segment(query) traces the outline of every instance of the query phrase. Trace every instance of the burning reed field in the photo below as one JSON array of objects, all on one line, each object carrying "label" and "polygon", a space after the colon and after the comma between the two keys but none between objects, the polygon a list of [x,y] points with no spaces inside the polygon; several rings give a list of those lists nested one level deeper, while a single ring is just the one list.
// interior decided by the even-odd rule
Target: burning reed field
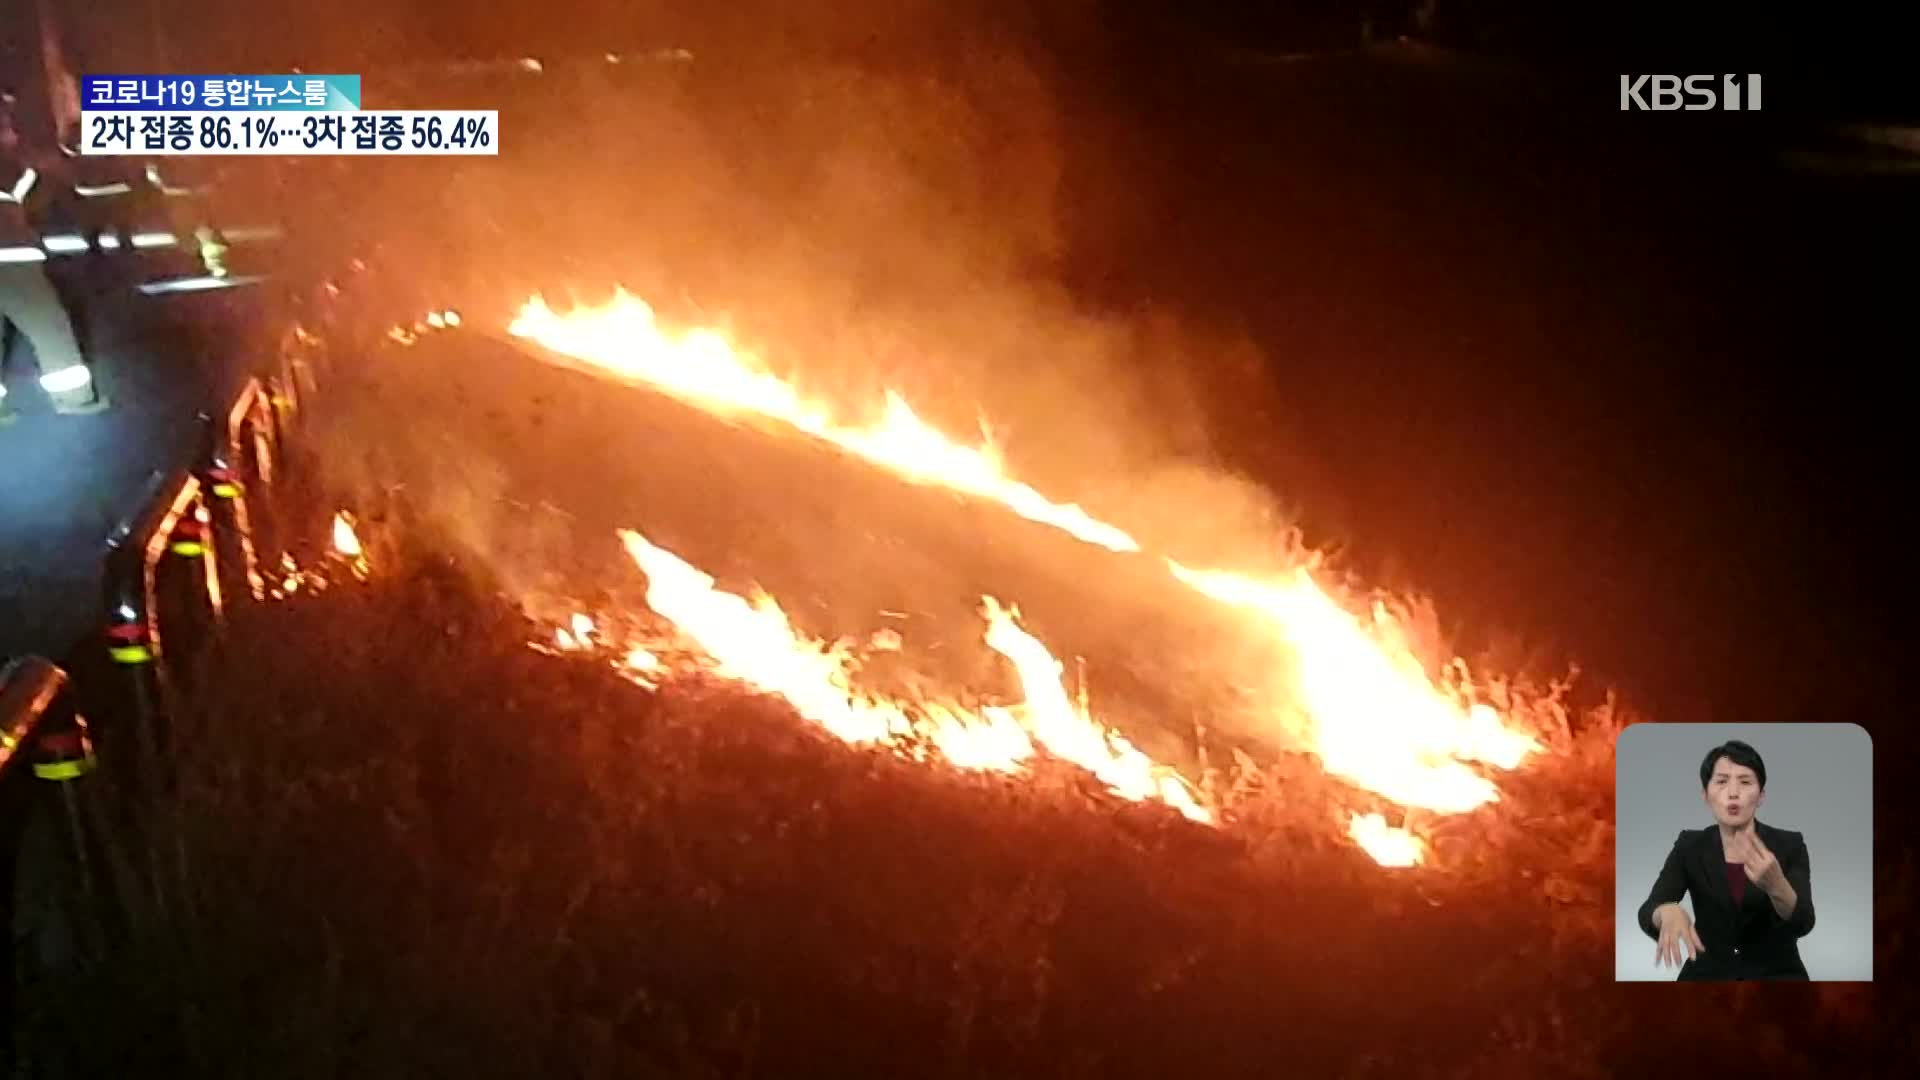
[{"label": "burning reed field", "polygon": [[[1573,626],[1616,647],[1585,659],[1727,707],[1789,697],[1772,715],[1864,720],[1865,622],[1800,616],[1876,563],[1808,525],[1796,498],[1835,487],[1812,467],[1799,481],[1695,419],[1730,412],[1787,332],[1755,313],[1812,311],[1820,358],[1878,295],[1790,297],[1777,263],[1838,283],[1839,259],[1782,257],[1749,220],[1797,221],[1802,204],[1744,185],[1722,215],[1666,199],[1666,158],[1601,139],[1534,82],[1511,94],[1496,68],[1436,49],[1215,62],[1156,33],[1115,62],[1093,47],[1035,60],[976,5],[899,4],[927,26],[911,43],[847,15],[842,63],[701,46],[697,64],[584,63],[416,92],[408,106],[504,108],[500,161],[313,172],[260,198],[296,208],[325,281],[292,338],[321,377],[302,429],[305,531],[265,604],[239,605],[182,681],[164,786],[112,759],[131,742],[106,731],[94,795],[119,824],[100,871],[125,904],[104,963],[33,988],[30,1033],[71,1075],[287,1077],[1621,1077],[1734,1064],[1771,1075],[1875,1076],[1872,986],[1615,985],[1613,742],[1629,722],[1705,718],[1700,708],[1647,717],[1534,638]],[[1361,537],[1451,555],[1454,611],[1384,591],[1422,573],[1362,574],[1324,544]],[[1796,377],[1766,447],[1827,441],[1797,423],[1809,394],[1878,398],[1840,375],[1823,391]],[[1884,861],[1875,912],[1884,928],[1908,919],[1913,866]],[[1849,447],[1877,448],[1898,426],[1851,420]],[[1689,260],[1703,250],[1755,269],[1752,283]],[[1806,551],[1801,562],[1760,562],[1756,537]],[[1879,970],[1901,971],[1907,941],[1882,935]]]},{"label": "burning reed field", "polygon": [[[1369,715],[1380,699],[1344,700],[1295,669],[1229,703],[1204,678],[1238,685],[1272,657],[1233,639],[1292,627],[1291,651],[1320,648],[1352,665],[1421,652],[1384,613],[1327,621],[1298,596],[1253,619],[1088,525],[1013,494],[1002,472],[908,473],[881,458],[916,440],[816,416],[810,431],[765,408],[745,427],[686,387],[580,366],[523,346],[418,326],[338,392],[329,473],[315,479],[316,536],[273,591],[280,602],[241,608],[185,681],[166,793],[137,797],[109,770],[95,796],[132,820],[104,861],[128,908],[108,965],[39,987],[29,1024],[77,1075],[390,1076],[1614,1076],[1696,1057],[1764,1052],[1777,1074],[1871,1075],[1867,987],[1706,987],[1681,996],[1611,984],[1612,741],[1629,716],[1611,704],[1575,709],[1521,679],[1424,682],[1434,716],[1462,719],[1444,748],[1395,745],[1422,732],[1382,726],[1353,747],[1328,720]],[[1115,619],[1111,592],[1163,616],[1162,635],[1205,623],[1217,629],[1192,655],[1112,645],[1110,620],[1154,640],[1143,618]],[[1234,711],[1273,709],[1277,692],[1306,702],[1270,741],[1243,738]],[[658,442],[646,455],[581,456],[613,438],[590,400]],[[529,455],[509,432],[549,408],[572,421]],[[873,629],[846,614],[892,593],[921,603]],[[778,542],[740,517],[769,496],[785,500]],[[860,550],[851,566],[794,568],[793,550]],[[967,571],[950,580],[901,554],[897,537]],[[866,583],[859,604],[833,604],[833,581]],[[1498,731],[1525,742],[1526,754],[1498,765]],[[411,427],[367,421],[431,408]],[[851,500],[861,525],[825,526]],[[434,469],[455,467],[472,481],[459,491]],[[523,483],[572,507],[539,506]],[[676,453],[706,465],[691,482]]]}]

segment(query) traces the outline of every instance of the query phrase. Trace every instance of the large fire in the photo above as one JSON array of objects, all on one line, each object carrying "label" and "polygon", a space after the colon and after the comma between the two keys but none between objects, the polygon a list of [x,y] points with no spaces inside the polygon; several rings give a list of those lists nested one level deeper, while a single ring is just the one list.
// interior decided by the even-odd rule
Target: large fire
[{"label": "large fire", "polygon": [[[1062,666],[1043,644],[1019,625],[1017,613],[991,598],[983,598],[987,644],[1014,663],[1025,699],[1018,706],[967,708],[954,701],[910,703],[857,690],[846,645],[822,643],[797,632],[777,603],[763,594],[752,599],[717,589],[715,579],[633,531],[622,531],[621,542],[648,579],[647,603],[715,661],[716,673],[785,699],[803,716],[848,743],[886,745],[920,757],[929,748],[954,766],[1016,772],[1035,754],[1035,741],[1052,755],[1090,771],[1116,794],[1131,800],[1160,799],[1195,821],[1211,821],[1184,783],[1075,705],[1061,682]],[[576,615],[571,640],[584,640],[583,617]]]},{"label": "large fire", "polygon": [[1288,577],[1264,583],[1233,573],[1194,571],[1169,560],[1174,575],[1206,595],[1256,613],[1300,659],[1295,677],[1280,691],[1298,702],[1311,727],[1302,734],[1330,771],[1401,804],[1447,813],[1464,812],[1499,797],[1492,782],[1464,764],[1470,760],[1512,770],[1538,745],[1530,736],[1506,728],[1495,710],[1483,703],[1463,703],[1459,693],[1442,692],[1407,647],[1389,648],[1393,622],[1377,611],[1371,627],[1332,600],[1301,568]]},{"label": "large fire", "polygon": [[[1296,661],[1270,690],[1273,724],[1311,750],[1330,773],[1402,805],[1448,814],[1464,812],[1499,798],[1495,784],[1473,766],[1513,769],[1541,746],[1488,704],[1478,701],[1460,663],[1448,669],[1445,683],[1431,676],[1383,610],[1357,616],[1304,565],[1265,575],[1191,568],[1167,557],[1165,564],[1176,580],[1242,616],[1258,620]],[[1032,750],[1027,738],[1092,771],[1124,797],[1162,799],[1198,819],[1205,815],[1183,784],[1156,767],[1123,739],[1075,711],[1061,686],[1057,661],[998,604],[987,603],[988,644],[1016,663],[1028,695],[1018,717],[939,704],[910,716],[897,704],[862,698],[849,689],[841,659],[823,646],[802,647],[776,606],[711,592],[711,579],[631,535],[628,548],[654,583],[648,600],[735,675],[792,701],[801,712],[849,741],[883,741],[916,736],[952,763],[1008,767]],[[876,420],[854,421],[827,402],[815,401],[714,330],[668,331],[644,302],[622,292],[606,305],[557,313],[537,298],[526,303],[509,332],[614,378],[648,386],[719,415],[756,417],[783,423],[909,480],[995,501],[1018,514],[1114,552],[1141,552],[1136,538],[1074,504],[1056,502],[1010,475],[996,448],[957,443],[919,418],[902,396],[888,391]],[[1384,866],[1420,862],[1420,841],[1376,815],[1353,815],[1349,835]]]},{"label": "large fire", "polygon": [[696,330],[675,337],[660,329],[649,306],[624,294],[608,305],[559,315],[537,300],[528,303],[510,332],[535,340],[555,352],[589,363],[601,370],[648,385],[721,415],[750,415],[781,421],[918,483],[940,486],[1000,502],[1024,517],[1062,529],[1084,541],[1118,551],[1138,551],[1140,545],[1120,529],[1097,520],[1077,506],[1053,503],[1032,487],[1007,477],[999,453],[990,445],[974,448],[955,443],[922,421],[900,395],[887,393],[880,419],[864,426],[841,423],[828,408],[805,400],[794,385],[766,371],[712,330]]}]

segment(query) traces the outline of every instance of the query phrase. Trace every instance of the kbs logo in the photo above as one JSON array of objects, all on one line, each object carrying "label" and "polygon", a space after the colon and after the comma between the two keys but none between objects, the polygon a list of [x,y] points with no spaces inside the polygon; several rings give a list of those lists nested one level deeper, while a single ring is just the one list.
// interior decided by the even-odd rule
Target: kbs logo
[{"label": "kbs logo", "polygon": [[1761,76],[1757,74],[1742,76],[1729,74],[1717,77],[1719,89],[1716,94],[1716,76],[1706,75],[1679,76],[1661,75],[1620,76],[1620,108],[1624,111],[1642,110],[1661,111],[1700,111],[1718,109],[1733,111],[1757,111],[1761,109]]}]

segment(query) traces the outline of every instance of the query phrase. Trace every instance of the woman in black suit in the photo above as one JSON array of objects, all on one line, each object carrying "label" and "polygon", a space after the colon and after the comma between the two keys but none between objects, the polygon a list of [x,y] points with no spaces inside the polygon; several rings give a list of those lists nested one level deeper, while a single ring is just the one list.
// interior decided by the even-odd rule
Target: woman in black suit
[{"label": "woman in black suit", "polygon": [[[1730,741],[1708,752],[1700,767],[1703,799],[1717,823],[1712,827],[1681,832],[1637,918],[1642,930],[1657,940],[1656,963],[1679,966],[1679,980],[1809,979],[1796,943],[1815,926],[1808,850],[1801,834],[1761,824],[1754,818],[1765,794],[1766,772],[1763,760],[1747,742]],[[1686,895],[1692,895],[1692,917],[1678,902]]]}]

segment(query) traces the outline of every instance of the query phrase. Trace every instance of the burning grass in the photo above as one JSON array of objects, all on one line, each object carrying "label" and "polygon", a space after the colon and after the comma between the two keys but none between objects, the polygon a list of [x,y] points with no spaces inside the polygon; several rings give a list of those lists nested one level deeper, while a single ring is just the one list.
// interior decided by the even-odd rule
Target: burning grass
[{"label": "burning grass", "polygon": [[[878,414],[807,393],[714,330],[668,330],[642,301],[620,293],[605,306],[560,314],[532,301],[510,330],[545,346],[531,354],[467,339],[365,366],[369,401],[406,418],[407,431],[436,433],[422,446],[370,419],[344,425],[353,454],[381,444],[428,462],[377,470],[416,478],[457,460],[461,473],[435,490],[468,492],[481,475],[598,518],[618,513],[668,537],[676,553],[701,544],[700,561],[724,576],[729,562],[756,576],[810,568],[840,581],[771,589],[785,603],[831,596],[856,620],[868,617],[857,595],[887,583],[891,608],[994,595],[1014,600],[1047,624],[1032,672],[1055,665],[1049,653],[1100,657],[1103,692],[1117,666],[1142,679],[1179,682],[1176,716],[1187,710],[1311,752],[1332,772],[1395,803],[1444,814],[1465,812],[1498,799],[1497,771],[1512,771],[1543,748],[1532,733],[1559,703],[1508,690],[1498,705],[1461,660],[1424,655],[1421,639],[1383,600],[1350,596],[1312,553],[1298,552],[1261,570],[1193,569],[1072,503],[1055,501],[1020,479],[990,437],[978,445],[938,431],[891,390]],[[1104,747],[1059,699],[1036,715],[1060,714],[1061,724],[1026,724],[1028,734],[1125,788],[1183,803],[1181,784],[1152,763],[1171,760],[1158,748]],[[839,700],[840,688],[818,685],[816,650],[765,649],[760,641],[721,665],[800,704],[803,712],[854,742],[888,734],[898,709],[834,706],[831,717],[794,696],[796,676]],[[1349,833],[1385,864],[1423,859],[1419,837],[1380,817],[1350,820]],[[729,627],[718,637],[746,646],[745,624],[700,599],[668,617]],[[574,539],[512,571],[567,563],[601,538],[578,530]],[[1004,750],[1006,724],[962,725],[969,756],[986,741]],[[1232,713],[1195,698],[1208,685],[1241,699]],[[1028,704],[1061,696],[1058,688],[1024,674]],[[483,521],[463,495],[437,516]],[[1154,740],[1168,726],[1149,722],[1128,730]],[[485,432],[468,447],[445,434]],[[777,534],[783,555],[752,539]],[[546,413],[565,417],[563,433],[542,422]],[[708,654],[730,652],[698,632]],[[1183,512],[1206,516],[1208,507],[1189,500]],[[710,498],[721,475],[729,499]],[[1113,664],[1117,650],[1139,662]]]},{"label": "burning grass", "polygon": [[1855,996],[1814,987],[1701,987],[1683,995],[1611,986],[1610,725],[1598,724],[1510,782],[1507,799],[1436,824],[1434,864],[1400,872],[1373,865],[1326,812],[1335,782],[1302,758],[1214,778],[1229,825],[1201,827],[1163,806],[1119,801],[1080,770],[1042,766],[1034,779],[934,768],[843,745],[774,701],[698,676],[644,690],[605,666],[528,650],[539,629],[444,557],[412,553],[362,585],[240,611],[176,737],[180,768],[172,793],[143,810],[145,849],[119,853],[134,928],[103,976],[46,991],[42,1004],[82,1003],[88,1034],[67,1044],[84,1074],[300,1076],[1289,1075],[1326,1076],[1610,1075],[1766,1048],[1769,1072],[1854,1075],[1866,1019]]}]

